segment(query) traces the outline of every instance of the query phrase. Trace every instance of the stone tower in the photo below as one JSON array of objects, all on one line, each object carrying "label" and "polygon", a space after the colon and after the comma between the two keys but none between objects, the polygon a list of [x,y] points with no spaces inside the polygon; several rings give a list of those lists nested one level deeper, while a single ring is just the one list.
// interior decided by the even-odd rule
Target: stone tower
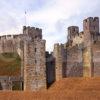
[{"label": "stone tower", "polygon": [[54,49],[53,53],[54,51],[55,65],[55,73],[56,73],[55,75],[56,79],[55,77],[56,81],[57,81],[65,77],[66,77],[66,55],[67,57],[66,50],[66,46],[63,44],[58,44],[60,43],[54,45]]},{"label": "stone tower", "polygon": [[79,27],[77,26],[71,26],[69,27],[68,28],[68,40],[67,55],[67,60],[66,58],[67,64],[67,77],[82,77],[83,73],[82,71],[83,71],[82,67],[83,69],[82,62],[82,48],[83,36],[83,32],[79,33]]},{"label": "stone tower", "polygon": [[76,37],[75,36],[79,35],[79,27],[75,26],[72,26],[68,27],[68,40],[74,40],[72,39]]},{"label": "stone tower", "polygon": [[83,22],[84,38],[84,43],[83,56],[83,60],[84,72],[84,76],[86,77],[90,77],[94,75],[92,75],[93,69],[93,59],[92,55],[93,57],[92,50],[92,46],[96,39],[97,40],[98,39],[99,29],[99,18],[97,17],[92,18],[94,17],[92,17],[88,17],[90,18],[85,19]]},{"label": "stone tower", "polygon": [[97,17],[92,18],[94,17],[92,17],[90,17],[88,18],[83,21],[83,25],[84,37],[85,37],[84,40],[84,45],[86,46],[90,46],[93,41],[92,42],[93,38],[95,40],[98,38],[96,36],[99,32],[99,18]]},{"label": "stone tower", "polygon": [[42,30],[37,28],[31,27],[24,27],[23,31],[24,37],[25,35],[24,42],[24,90],[27,91],[35,91],[43,89],[46,89],[46,66],[45,62],[46,64],[45,59],[45,40],[42,40]]}]

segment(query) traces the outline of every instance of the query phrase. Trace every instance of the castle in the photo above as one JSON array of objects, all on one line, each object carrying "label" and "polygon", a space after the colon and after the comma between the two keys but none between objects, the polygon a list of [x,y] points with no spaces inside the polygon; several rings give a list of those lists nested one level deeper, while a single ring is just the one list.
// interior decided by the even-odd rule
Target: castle
[{"label": "castle", "polygon": [[72,26],[68,27],[68,42],[64,44],[55,44],[54,47],[54,55],[56,59],[55,63],[56,69],[56,80],[59,80],[64,77],[96,77],[100,76],[100,41],[99,24],[99,18],[97,17],[89,17],[83,21],[83,31],[81,32],[79,32],[79,30],[78,26]]},{"label": "castle", "polygon": [[23,89],[27,91],[35,91],[39,89],[45,89],[46,87],[46,73],[45,56],[45,40],[42,40],[42,30],[38,28],[32,27],[28,27],[24,26],[23,29],[23,34],[15,35],[9,35],[0,37],[0,53],[6,53],[13,52],[17,52],[21,59],[21,73],[19,77],[2,77],[0,78],[1,82],[1,83],[3,90],[12,90],[12,84],[13,80],[15,83],[16,81],[20,83],[21,87],[23,83]]},{"label": "castle", "polygon": [[68,27],[68,33],[67,42],[64,44],[60,44],[58,43],[54,44],[54,49],[52,53],[46,52],[45,48],[46,41],[42,39],[42,30],[38,28],[32,27],[28,27],[24,26],[23,29],[23,34],[2,36],[0,38],[0,53],[4,53],[17,52],[21,59],[21,72],[19,77],[1,76],[0,77],[0,81],[2,88],[2,90],[12,90],[12,83],[15,82],[19,82],[21,87],[22,87],[22,90],[27,91],[33,91],[44,90],[48,87],[55,81],[57,81],[63,78],[70,77],[96,77],[100,76],[100,42],[99,23],[99,18],[97,17],[89,17],[83,21],[83,31],[79,33],[79,27],[77,26],[72,26]]}]

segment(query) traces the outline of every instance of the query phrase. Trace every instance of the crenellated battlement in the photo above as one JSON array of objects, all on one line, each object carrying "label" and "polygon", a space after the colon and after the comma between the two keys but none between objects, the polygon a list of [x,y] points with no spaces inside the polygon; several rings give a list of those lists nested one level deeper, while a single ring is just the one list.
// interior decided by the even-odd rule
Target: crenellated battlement
[{"label": "crenellated battlement", "polygon": [[66,77],[66,59],[67,55],[66,48],[66,44],[62,44],[56,43],[58,44],[54,44],[54,50],[53,50],[55,61],[55,65],[56,77],[56,81],[57,81],[65,77]]},{"label": "crenellated battlement", "polygon": [[[7,40],[16,39],[21,36],[20,35],[20,34],[16,35],[6,35],[0,36],[0,40]],[[23,34],[22,33],[22,35],[23,35]]]},{"label": "crenellated battlement", "polygon": [[42,39],[42,29],[33,27],[27,26],[29,27],[24,26],[23,29],[23,34],[26,34],[34,38],[38,38]]},{"label": "crenellated battlement", "polygon": [[99,18],[97,17],[92,18],[94,17],[88,17],[87,19],[83,20],[83,28],[84,32],[88,31],[87,32],[95,33],[99,33]]},{"label": "crenellated battlement", "polygon": [[56,80],[56,81],[61,79],[65,77],[85,77],[100,76],[100,42],[99,23],[99,18],[97,17],[89,17],[83,21],[83,31],[81,32],[79,32],[79,27],[77,26],[72,26],[68,27],[68,36],[67,38],[68,42],[64,43],[65,44],[59,43],[54,44],[54,48],[53,53],[45,52],[45,47],[46,41],[42,39],[42,29],[28,26],[23,26],[23,34],[15,35],[8,35],[0,36],[0,53],[9,52],[17,52],[21,58],[22,62],[21,74],[21,77],[23,77],[24,83],[24,90],[29,91],[35,91],[48,88],[47,87],[49,82],[49,85]]},{"label": "crenellated battlement", "polygon": [[[58,44],[58,43],[54,45],[54,52],[56,60],[55,59],[56,67],[56,79],[57,79],[61,78],[63,74],[62,71],[63,67],[65,68],[66,72],[66,77],[85,77],[100,76],[100,68],[99,70],[100,62],[100,45],[100,41],[99,24],[99,18],[97,17],[88,17],[87,19],[83,20],[83,31],[81,32],[79,32],[79,30],[78,26],[72,26],[68,27],[68,36],[67,38],[68,42],[64,44],[66,44],[66,54],[62,53],[63,47],[63,45]],[[63,55],[66,55],[66,68],[65,67],[62,63],[65,59],[61,59],[65,56]]]},{"label": "crenellated battlement", "polygon": [[[42,29],[37,28],[28,26],[29,27],[24,26],[23,29],[23,34],[10,35],[6,35],[0,36],[0,52],[11,52],[9,51],[14,52],[15,52],[16,48],[20,48],[18,47],[22,48],[22,41],[30,41],[31,42],[38,39],[39,40],[40,39],[41,41],[42,37]],[[44,42],[45,44],[45,41]]]},{"label": "crenellated battlement", "polygon": [[24,26],[23,25],[23,30],[35,30],[39,32],[42,32],[42,29],[34,27],[26,26],[28,27]]},{"label": "crenellated battlement", "polygon": [[[23,29],[23,34],[13,35],[6,35],[0,36],[0,53],[13,53],[17,52],[21,59],[21,77],[23,77],[24,81],[24,90],[36,91],[40,89],[46,89],[46,77],[45,77],[46,68],[45,61],[46,63],[45,54],[45,45],[46,41],[44,40],[42,40],[42,29],[37,28],[28,26],[29,27],[24,26]],[[39,86],[37,86],[37,81],[38,83]]]},{"label": "crenellated battlement", "polygon": [[69,27],[68,28],[68,40],[73,40],[73,38],[76,38],[74,37],[79,35],[79,27],[77,26],[71,26]]}]

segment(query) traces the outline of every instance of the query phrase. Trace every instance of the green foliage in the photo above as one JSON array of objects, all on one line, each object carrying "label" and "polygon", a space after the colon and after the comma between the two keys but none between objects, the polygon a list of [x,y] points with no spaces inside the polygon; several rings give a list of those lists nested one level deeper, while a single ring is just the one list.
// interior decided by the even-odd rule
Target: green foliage
[{"label": "green foliage", "polygon": [[3,69],[1,70],[0,71],[0,75],[5,76],[3,75],[7,76],[6,75],[10,76],[14,76],[18,75],[19,77],[21,70],[21,60],[18,54],[16,53],[3,53],[1,54],[0,55],[0,69]]}]

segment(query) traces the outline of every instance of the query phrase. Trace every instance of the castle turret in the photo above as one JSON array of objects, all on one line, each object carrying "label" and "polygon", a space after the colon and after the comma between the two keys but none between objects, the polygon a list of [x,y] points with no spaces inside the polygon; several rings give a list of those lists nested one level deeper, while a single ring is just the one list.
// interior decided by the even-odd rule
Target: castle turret
[{"label": "castle turret", "polygon": [[72,39],[76,37],[75,36],[79,35],[79,27],[75,26],[72,26],[68,27],[68,40],[74,40]]},{"label": "castle turret", "polygon": [[29,27],[24,26],[23,29],[23,34],[29,35],[30,36],[35,39],[39,38],[42,39],[42,29],[37,28],[28,26]]},{"label": "castle turret", "polygon": [[95,43],[93,42],[98,40],[99,30],[99,18],[97,17],[92,18],[94,17],[88,17],[90,18],[85,19],[83,22],[84,37],[84,43],[83,56],[83,60],[84,72],[84,76],[87,77],[91,77],[92,76],[93,66],[94,68],[93,63],[93,58],[92,49],[92,45]]},{"label": "castle turret", "polygon": [[24,31],[23,29],[24,35],[25,33],[27,37],[26,38],[24,41],[24,90],[28,91],[32,90],[30,91],[35,91],[43,89],[46,89],[46,66],[45,51],[45,42],[47,41],[40,39],[42,38],[41,34],[42,36],[41,31],[42,33],[41,29],[30,27],[24,27]]},{"label": "castle turret", "polygon": [[66,49],[64,45],[65,44],[56,44],[54,45],[54,49],[53,53],[54,51],[55,65],[55,69],[56,77],[56,81],[57,81],[65,77],[66,77]]},{"label": "castle turret", "polygon": [[92,17],[90,17],[86,19],[83,21],[83,28],[84,32],[98,33],[99,33],[99,18],[97,17],[92,18],[94,17]]},{"label": "castle turret", "polygon": [[91,45],[91,43],[92,43],[97,40],[98,40],[99,36],[98,38],[99,32],[99,18],[97,17],[93,17],[95,18],[91,17],[90,17],[86,19],[83,21],[84,38],[85,42],[84,40],[85,44],[84,43],[85,47],[87,44],[88,46]]}]

